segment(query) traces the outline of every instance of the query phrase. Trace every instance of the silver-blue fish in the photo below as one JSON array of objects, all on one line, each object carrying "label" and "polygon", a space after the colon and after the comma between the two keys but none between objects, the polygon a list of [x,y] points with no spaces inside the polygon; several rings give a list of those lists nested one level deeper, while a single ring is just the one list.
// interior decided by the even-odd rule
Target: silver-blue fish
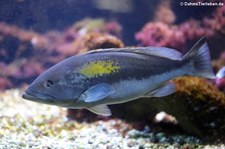
[{"label": "silver-blue fish", "polygon": [[22,97],[29,100],[48,104],[77,109],[85,108],[97,114],[107,116],[111,115],[111,112],[107,105],[122,103],[137,99],[141,97],[161,97],[169,95],[175,92],[176,88],[169,80],[182,76],[195,76],[209,78],[216,78],[212,70],[211,66],[209,50],[204,38],[201,38],[186,55],[182,56],[181,53],[173,49],[162,47],[148,47],[126,48],[117,48],[96,50],[68,58],[50,68],[40,75],[28,88],[22,95]]},{"label": "silver-blue fish", "polygon": [[218,78],[219,79],[223,78],[224,76],[225,78],[225,66],[223,67],[218,71],[216,75]]}]

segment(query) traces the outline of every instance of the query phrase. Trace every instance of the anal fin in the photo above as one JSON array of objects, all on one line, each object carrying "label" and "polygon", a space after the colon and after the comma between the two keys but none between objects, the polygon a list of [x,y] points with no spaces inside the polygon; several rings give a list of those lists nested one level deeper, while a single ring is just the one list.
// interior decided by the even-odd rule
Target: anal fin
[{"label": "anal fin", "polygon": [[97,106],[93,106],[88,108],[87,109],[96,114],[104,116],[110,116],[111,115],[111,111],[108,107],[107,105],[95,105]]}]

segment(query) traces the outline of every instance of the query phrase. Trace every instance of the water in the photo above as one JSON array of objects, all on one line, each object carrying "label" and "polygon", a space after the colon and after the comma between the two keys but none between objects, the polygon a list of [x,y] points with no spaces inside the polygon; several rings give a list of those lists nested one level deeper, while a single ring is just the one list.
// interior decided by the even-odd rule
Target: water
[{"label": "water", "polygon": [[[80,53],[98,48],[120,47],[133,46],[163,46],[177,49],[184,54],[191,48],[196,41],[205,36],[210,49],[211,56],[213,60],[212,64],[215,74],[225,63],[225,33],[224,29],[225,25],[225,1],[220,0],[210,1],[199,0],[187,1],[180,0],[176,1],[168,0],[163,1],[145,0],[52,0],[0,0],[0,90],[3,92],[1,105],[5,105],[6,90],[10,89],[15,89],[20,92],[40,74],[54,64],[70,56]],[[168,101],[150,100],[142,100],[116,106],[112,106],[114,117],[134,121],[147,121],[152,125],[149,119],[154,119],[154,115],[161,110],[169,113],[176,117],[183,130],[179,130],[179,133],[192,134],[202,138],[203,142],[223,142],[224,136],[219,133],[224,131],[224,115],[225,99],[224,95],[225,87],[224,78],[212,80],[204,80],[193,78],[186,78],[176,81],[179,93],[165,98]],[[85,119],[96,119],[95,115],[82,111],[80,117],[76,115],[77,111],[68,111],[68,117],[84,120]],[[10,100],[20,99],[20,95],[11,96],[16,92],[10,91]],[[11,105],[1,107],[5,109],[0,112],[3,116],[7,117],[5,112]],[[175,118],[166,117],[170,120]],[[173,120],[170,124],[174,125]],[[64,117],[59,114],[58,117]],[[213,135],[212,139],[208,138]],[[2,125],[2,129],[6,130]]]}]

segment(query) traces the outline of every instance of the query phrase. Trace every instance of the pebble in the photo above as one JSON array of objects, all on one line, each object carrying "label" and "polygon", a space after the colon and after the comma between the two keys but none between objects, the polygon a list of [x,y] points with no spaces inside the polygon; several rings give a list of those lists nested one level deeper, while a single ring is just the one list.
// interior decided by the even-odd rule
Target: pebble
[{"label": "pebble", "polygon": [[155,133],[151,132],[151,129],[147,127],[144,131],[140,131],[133,129],[125,122],[121,120],[115,119],[107,121],[99,121],[91,123],[79,123],[75,121],[69,121],[65,119],[66,115],[66,109],[56,107],[27,101],[20,98],[21,92],[18,89],[10,90],[0,93],[0,149],[11,148],[37,148],[48,149],[52,148],[69,149],[79,148],[92,149],[124,149],[129,148],[134,149],[157,148],[178,148],[179,145],[191,143],[191,144],[196,143],[200,145],[201,141],[194,137],[181,135],[177,136],[168,136],[161,132]]}]

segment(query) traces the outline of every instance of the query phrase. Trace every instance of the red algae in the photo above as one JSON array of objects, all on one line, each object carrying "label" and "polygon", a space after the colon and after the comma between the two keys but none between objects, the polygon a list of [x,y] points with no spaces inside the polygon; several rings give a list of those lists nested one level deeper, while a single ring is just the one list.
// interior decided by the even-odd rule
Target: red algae
[{"label": "red algae", "polygon": [[42,72],[54,64],[70,56],[90,50],[98,48],[117,47],[123,47],[123,43],[115,36],[120,36],[121,28],[119,24],[115,22],[106,22],[101,19],[85,19],[75,23],[71,26],[61,32],[57,31],[49,31],[45,33],[39,33],[32,31],[23,29],[16,26],[0,22],[0,39],[1,49],[0,54],[1,62],[0,60],[1,89],[9,88],[12,86],[16,86],[21,85],[22,82],[18,80],[26,79],[24,80],[30,80],[38,76]]},{"label": "red algae", "polygon": [[[223,7],[219,7],[209,16],[207,16],[201,20],[197,20],[191,19],[184,22],[178,25],[177,25],[173,23],[173,19],[171,19],[171,21],[164,21],[163,19],[155,20],[154,22],[150,22],[146,24],[140,32],[136,33],[136,38],[142,45],[147,46],[162,46],[171,47],[181,51],[187,51],[187,46],[189,42],[192,42],[204,36],[211,38],[222,34],[224,37],[225,33],[224,31],[225,23],[225,8]],[[164,5],[159,8],[162,9],[161,7],[166,7],[164,8],[168,9],[170,8],[168,6],[163,4]],[[172,18],[173,14],[171,12],[171,16]],[[156,16],[158,15],[157,13]]]},{"label": "red algae", "polygon": [[9,80],[4,78],[0,78],[0,90],[6,90],[4,89],[12,87],[12,82]]}]

